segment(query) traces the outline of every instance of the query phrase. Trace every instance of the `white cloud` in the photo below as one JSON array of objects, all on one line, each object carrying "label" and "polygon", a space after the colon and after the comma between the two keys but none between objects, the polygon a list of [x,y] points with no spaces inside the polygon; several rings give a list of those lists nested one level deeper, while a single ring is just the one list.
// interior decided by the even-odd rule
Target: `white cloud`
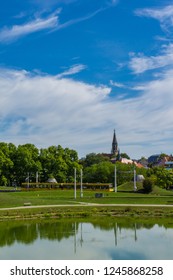
[{"label": "white cloud", "polygon": [[77,64],[70,67],[70,68],[62,73],[57,75],[56,77],[58,78],[62,78],[62,77],[76,74],[84,70],[85,68],[86,70],[86,66],[82,64]]},{"label": "white cloud", "polygon": [[[173,62],[173,46],[172,42],[171,37],[167,38],[160,37],[156,37],[159,41],[164,41],[165,43],[164,45],[160,46],[161,51],[159,52],[158,50],[158,55],[152,56],[146,56],[143,54],[133,54],[130,61],[129,66],[132,71],[137,74],[142,73],[146,71],[169,66],[169,67],[172,66]],[[169,6],[158,8],[154,8],[150,9],[150,8],[136,10],[135,13],[138,16],[142,16],[151,18],[155,19],[159,21],[161,25],[161,28],[167,33],[168,31],[170,36],[172,36],[173,26],[173,5],[169,5]]]},{"label": "white cloud", "polygon": [[[91,128],[93,127],[100,126],[105,117],[102,114],[102,103],[106,98],[110,91],[110,88],[102,86],[96,86],[74,81],[70,79],[64,79],[51,76],[35,76],[25,71],[15,71],[2,69],[0,76],[1,95],[0,104],[2,109],[0,113],[1,126],[5,131],[4,135],[6,139],[11,141],[15,140],[20,142],[31,141],[36,142],[39,144],[46,145],[51,142],[56,143],[59,141],[63,144],[74,145],[74,138],[79,137],[79,131],[90,129],[90,123],[92,123]],[[86,140],[81,138],[81,142]],[[91,119],[94,115],[95,120]],[[70,137],[70,130],[72,134]]]},{"label": "white cloud", "polygon": [[150,9],[149,8],[143,9],[139,9],[135,11],[136,15],[141,16],[143,16],[153,18],[159,21],[164,31],[168,32],[172,31],[173,23],[173,5],[169,5],[165,7],[161,7],[160,9],[154,9],[156,8]]},{"label": "white cloud", "polygon": [[20,25],[16,25],[9,27],[3,27],[0,31],[0,42],[3,43],[7,43],[12,42],[24,36],[37,32],[44,30],[49,30],[49,32],[54,32],[61,29],[66,28],[70,26],[89,19],[106,9],[107,8],[101,8],[89,14],[82,17],[77,18],[70,20],[65,21],[67,22],[61,23],[59,21],[59,14],[61,11],[61,9],[55,10],[55,12],[51,14],[46,18],[42,18],[37,16],[34,20],[26,22],[26,23]]},{"label": "white cloud", "polygon": [[169,5],[163,8],[162,6],[160,9],[151,8],[153,9],[147,8],[135,10],[137,11],[135,13],[139,16],[146,16],[151,17],[157,19],[161,21],[165,20],[165,19],[173,17],[173,5]]},{"label": "white cloud", "polygon": [[110,85],[115,87],[122,88],[126,88],[126,86],[124,84],[110,80]]},{"label": "white cloud", "polygon": [[58,23],[58,16],[56,15],[51,15],[51,16],[45,19],[37,18],[32,21],[30,21],[21,25],[15,25],[11,27],[6,27],[0,30],[0,42],[10,42],[15,40],[19,38],[27,35],[33,33],[43,30],[47,29],[51,29],[56,27]]},{"label": "white cloud", "polygon": [[160,55],[156,56],[152,56],[148,57],[143,54],[135,55],[134,53],[131,57],[131,59],[129,63],[129,68],[132,69],[133,72],[137,74],[142,73],[146,71],[155,69],[167,66],[173,65],[173,44],[169,44],[169,45],[163,47],[163,49]]},{"label": "white cloud", "polygon": [[85,21],[93,17],[99,13],[105,10],[107,8],[101,8],[95,11],[94,12],[82,17],[77,18],[70,20],[58,25],[53,31],[59,30],[65,28],[66,28],[72,25],[76,24],[80,22]]},{"label": "white cloud", "polygon": [[104,86],[98,86],[65,78],[58,78],[55,76],[46,75],[42,76],[24,71],[1,69],[0,74],[0,92],[1,96],[0,103],[1,110],[0,117],[1,141],[10,142],[17,144],[29,142],[34,144],[39,147],[46,147],[50,145],[59,145],[76,149],[81,157],[90,152],[110,152],[112,139],[113,130],[115,127],[117,134],[117,138],[122,152],[126,152],[132,157],[148,156],[153,153],[164,152],[172,153],[173,123],[173,113],[172,109],[173,99],[172,91],[173,85],[172,75],[173,71],[166,72],[164,76],[160,77],[156,80],[146,84],[141,89],[141,95],[135,98],[121,99],[110,99],[111,88]]}]

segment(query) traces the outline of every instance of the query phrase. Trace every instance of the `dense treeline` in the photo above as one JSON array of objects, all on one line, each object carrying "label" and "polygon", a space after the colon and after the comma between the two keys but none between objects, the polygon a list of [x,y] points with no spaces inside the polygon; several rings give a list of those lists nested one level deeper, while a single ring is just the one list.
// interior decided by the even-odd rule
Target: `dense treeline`
[{"label": "dense treeline", "polygon": [[[83,182],[104,183],[114,183],[114,164],[106,157],[101,154],[90,153],[84,158],[80,160],[78,159],[78,155],[76,151],[68,148],[62,148],[60,145],[56,146],[51,146],[47,148],[38,149],[34,144],[27,144],[16,146],[14,144],[1,142],[0,145],[0,186],[19,186],[26,181],[29,175],[30,182],[36,182],[36,174],[38,174],[38,182],[46,182],[50,178],[55,178],[59,182],[74,182],[74,168],[76,168],[78,182],[80,179],[80,169],[83,169]],[[133,180],[133,172],[134,166],[120,163],[116,163],[117,169],[117,183],[121,184],[125,182]],[[136,172],[141,174],[142,170]]]},{"label": "dense treeline", "polygon": [[[101,154],[89,153],[86,157],[79,160],[78,155],[76,151],[68,148],[62,148],[60,145],[56,146],[51,146],[47,148],[38,149],[34,144],[27,144],[16,146],[14,144],[1,142],[0,145],[0,186],[19,186],[26,181],[29,175],[30,182],[36,182],[36,173],[38,176],[38,182],[46,182],[50,178],[55,178],[59,183],[64,182],[74,182],[74,168],[76,168],[77,177],[77,181],[80,182],[80,170],[83,169],[83,182],[94,183],[114,183],[115,168],[115,164],[111,163],[109,158]],[[146,182],[147,184],[146,190],[148,190],[148,186],[157,185],[163,188],[168,188],[173,185],[173,171],[168,171],[161,167],[144,169],[146,168],[137,168],[132,164],[124,164],[120,162],[116,162],[116,170],[117,184],[120,185],[126,182],[129,182],[133,180],[134,172],[134,167],[137,175],[142,174],[145,178],[149,178],[151,180]]]},{"label": "dense treeline", "polygon": [[39,149],[32,144],[27,144],[16,146],[11,143],[6,143],[2,142],[0,145],[0,185],[10,186],[13,185],[21,185],[22,182],[25,182],[29,174],[30,181],[35,182],[36,180],[36,172],[38,175],[40,182],[46,182],[50,178],[55,178],[59,182],[72,182],[74,177],[74,167],[78,171],[80,170],[80,166],[78,162],[78,156],[76,151],[68,148],[63,149],[60,145],[56,146],[52,146],[43,149]]},{"label": "dense treeline", "polygon": [[[82,160],[80,161],[84,168],[84,181],[87,182],[91,182],[98,183],[96,182],[106,183],[108,182],[113,184],[114,182],[115,168],[115,164],[112,163],[109,158],[101,154],[90,153]],[[116,162],[116,177],[117,185],[120,185],[126,182],[128,182],[133,181],[134,177],[134,167],[137,175],[140,174],[144,176],[145,177],[148,171],[144,168],[138,168],[133,164],[124,164],[120,162]]]}]

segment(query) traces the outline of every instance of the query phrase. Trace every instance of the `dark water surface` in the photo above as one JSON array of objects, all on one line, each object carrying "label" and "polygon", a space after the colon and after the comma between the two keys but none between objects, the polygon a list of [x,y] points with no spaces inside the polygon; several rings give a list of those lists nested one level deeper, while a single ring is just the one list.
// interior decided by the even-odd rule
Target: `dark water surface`
[{"label": "dark water surface", "polygon": [[126,219],[99,218],[94,220],[69,220],[33,221],[0,222],[0,260],[31,260],[51,260],[59,259],[64,260],[68,259],[71,260],[76,259],[87,260],[107,260],[111,259],[118,260],[131,260],[135,259],[139,260],[160,259],[166,260],[173,259],[173,221],[151,221],[149,220],[140,222]]}]

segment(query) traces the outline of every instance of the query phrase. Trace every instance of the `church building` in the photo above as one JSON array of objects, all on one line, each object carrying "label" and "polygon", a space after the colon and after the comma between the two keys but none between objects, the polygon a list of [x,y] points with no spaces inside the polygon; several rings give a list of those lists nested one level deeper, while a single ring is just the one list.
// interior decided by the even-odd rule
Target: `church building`
[{"label": "church building", "polygon": [[112,145],[112,146],[110,157],[112,162],[112,160],[115,161],[120,160],[120,151],[118,147],[118,143],[117,141],[115,129],[114,131]]},{"label": "church building", "polygon": [[114,129],[112,144],[111,153],[109,154],[104,153],[103,155],[110,158],[111,162],[113,162],[113,163],[119,160],[120,160],[120,151],[118,147],[118,141],[117,143],[116,133]]}]

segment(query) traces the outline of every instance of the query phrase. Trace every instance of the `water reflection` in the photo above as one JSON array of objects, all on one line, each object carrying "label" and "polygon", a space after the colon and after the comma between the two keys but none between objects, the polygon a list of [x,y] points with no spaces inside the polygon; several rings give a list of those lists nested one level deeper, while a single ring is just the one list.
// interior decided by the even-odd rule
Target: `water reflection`
[{"label": "water reflection", "polygon": [[157,222],[152,222],[146,221],[140,222],[124,219],[102,219],[104,218],[90,221],[84,220],[61,220],[41,221],[0,222],[0,259],[86,259],[173,259],[173,224],[169,221]]}]

